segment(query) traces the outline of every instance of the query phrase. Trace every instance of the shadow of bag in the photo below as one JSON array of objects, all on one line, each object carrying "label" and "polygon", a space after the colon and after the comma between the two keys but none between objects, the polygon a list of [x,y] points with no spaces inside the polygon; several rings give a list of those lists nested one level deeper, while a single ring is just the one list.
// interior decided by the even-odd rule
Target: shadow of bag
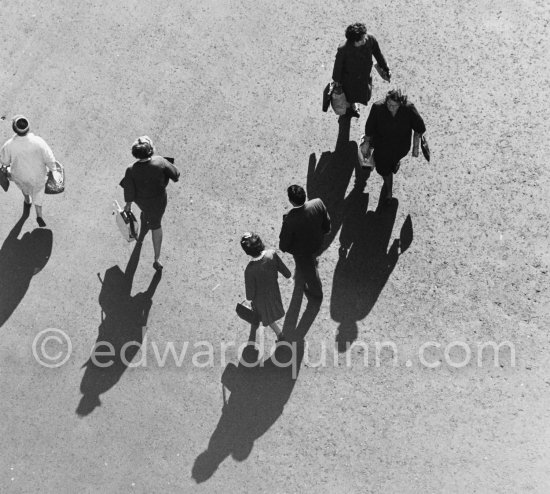
[{"label": "shadow of bag", "polygon": [[5,167],[0,167],[0,185],[4,191],[8,191],[10,183],[8,176],[7,171]]},{"label": "shadow of bag", "polygon": [[64,192],[65,188],[65,178],[64,167],[60,163],[56,161],[55,164],[55,171],[50,170],[48,171],[47,180],[45,186],[45,194],[58,194]]},{"label": "shadow of bag", "polygon": [[421,150],[423,155],[428,162],[430,161],[430,157],[431,157],[430,151],[426,137],[423,135],[421,138]]},{"label": "shadow of bag", "polygon": [[236,304],[236,312],[239,317],[245,321],[251,324],[256,324],[260,323],[259,316],[256,311],[249,305],[248,305],[246,300],[242,300],[244,301]]}]

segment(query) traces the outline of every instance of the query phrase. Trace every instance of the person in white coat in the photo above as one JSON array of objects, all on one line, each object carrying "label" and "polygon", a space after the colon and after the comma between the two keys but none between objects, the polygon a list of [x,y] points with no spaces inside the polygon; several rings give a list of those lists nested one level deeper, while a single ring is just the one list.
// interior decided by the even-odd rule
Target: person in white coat
[{"label": "person in white coat", "polygon": [[46,227],[42,214],[42,206],[48,170],[56,171],[56,160],[52,151],[47,143],[40,137],[30,132],[28,119],[21,115],[13,117],[12,125],[15,135],[4,143],[0,151],[0,164],[9,168],[10,180],[14,182],[21,190],[24,196],[24,210],[29,211],[32,203],[34,203],[37,217],[37,222],[40,227]]}]

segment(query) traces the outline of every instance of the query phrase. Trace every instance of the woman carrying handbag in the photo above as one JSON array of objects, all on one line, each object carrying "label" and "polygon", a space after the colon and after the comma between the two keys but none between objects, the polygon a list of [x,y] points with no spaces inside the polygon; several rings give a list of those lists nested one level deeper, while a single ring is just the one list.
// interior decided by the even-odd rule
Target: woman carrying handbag
[{"label": "woman carrying handbag", "polygon": [[271,327],[277,336],[277,342],[284,341],[284,337],[277,321],[283,317],[285,312],[282,302],[278,281],[278,273],[282,274],[287,279],[291,277],[291,272],[274,250],[266,249],[260,237],[253,233],[245,233],[241,239],[241,246],[246,254],[252,257],[245,270],[245,278],[246,298],[252,302],[252,307],[262,325]]}]

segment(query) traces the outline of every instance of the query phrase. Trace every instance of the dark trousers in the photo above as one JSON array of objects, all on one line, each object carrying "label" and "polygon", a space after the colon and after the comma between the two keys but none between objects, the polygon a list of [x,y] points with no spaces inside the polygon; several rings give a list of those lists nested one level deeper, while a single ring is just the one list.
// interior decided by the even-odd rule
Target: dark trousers
[{"label": "dark trousers", "polygon": [[314,254],[310,255],[293,255],[296,267],[296,279],[295,277],[296,284],[303,284],[307,295],[317,299],[322,299],[323,295],[321,283],[318,270],[318,258]]}]

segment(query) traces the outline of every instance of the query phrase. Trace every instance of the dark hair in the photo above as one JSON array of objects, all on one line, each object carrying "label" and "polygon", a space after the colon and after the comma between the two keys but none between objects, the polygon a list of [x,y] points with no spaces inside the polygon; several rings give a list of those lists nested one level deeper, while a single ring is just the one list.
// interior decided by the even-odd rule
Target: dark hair
[{"label": "dark hair", "polygon": [[149,158],[153,155],[154,151],[151,139],[147,136],[143,136],[138,138],[133,144],[131,152],[133,156],[137,159],[145,159]]},{"label": "dark hair", "polygon": [[12,127],[13,131],[17,133],[18,135],[23,136],[27,134],[29,130],[29,124],[28,120],[24,117],[20,115],[17,116],[12,119]]},{"label": "dark hair", "polygon": [[399,89],[394,89],[389,91],[388,90],[385,101],[386,102],[391,99],[392,100],[404,106],[407,102],[407,96]]},{"label": "dark hair", "polygon": [[242,237],[240,243],[245,253],[253,257],[259,256],[265,248],[263,243],[261,239],[257,234],[253,233],[245,233]]},{"label": "dark hair", "polygon": [[356,42],[360,40],[363,36],[367,34],[367,30],[365,24],[361,23],[357,23],[350,25],[346,28],[345,35],[346,39],[352,42]]},{"label": "dark hair", "polygon": [[297,185],[291,185],[287,190],[289,200],[295,205],[300,206],[304,204],[306,200],[306,195],[305,190],[301,186]]}]

